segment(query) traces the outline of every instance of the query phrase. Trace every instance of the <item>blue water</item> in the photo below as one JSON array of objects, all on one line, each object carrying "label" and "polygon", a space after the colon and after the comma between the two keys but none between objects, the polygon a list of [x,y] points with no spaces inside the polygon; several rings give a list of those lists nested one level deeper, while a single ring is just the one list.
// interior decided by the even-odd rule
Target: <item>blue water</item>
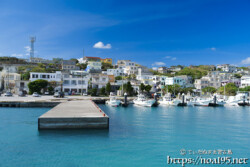
[{"label": "blue water", "polygon": [[[143,166],[182,166],[180,165],[167,165],[167,155],[174,157],[196,157],[192,155],[181,156],[179,152],[180,149],[192,150],[207,149],[205,150],[218,149],[231,149],[233,153],[232,157],[245,158],[250,158],[250,107],[217,108],[199,107],[164,107],[150,108],[142,107],[114,108],[103,105],[99,105],[110,117],[110,130],[60,130],[38,131],[37,126],[37,118],[50,109],[48,108],[0,108],[0,167],[27,167],[31,166],[46,167],[77,167],[86,166],[90,167],[101,166],[112,166],[116,167],[125,166],[134,166],[138,167]],[[204,165],[207,166],[218,166],[216,165]],[[209,155],[203,157],[214,157]],[[249,164],[243,166],[250,166]]]}]

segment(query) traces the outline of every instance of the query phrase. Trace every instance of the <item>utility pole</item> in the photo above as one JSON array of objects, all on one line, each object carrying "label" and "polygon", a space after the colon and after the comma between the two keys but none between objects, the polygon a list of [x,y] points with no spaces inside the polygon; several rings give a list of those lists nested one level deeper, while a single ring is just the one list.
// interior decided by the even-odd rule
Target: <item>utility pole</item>
[{"label": "utility pole", "polygon": [[81,95],[83,95],[83,71],[81,71]]}]

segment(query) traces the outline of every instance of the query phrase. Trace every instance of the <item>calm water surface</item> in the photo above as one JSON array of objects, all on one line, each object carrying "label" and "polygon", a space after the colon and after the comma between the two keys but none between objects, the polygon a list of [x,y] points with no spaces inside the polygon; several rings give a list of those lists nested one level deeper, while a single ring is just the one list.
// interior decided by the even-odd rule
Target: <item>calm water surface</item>
[{"label": "calm water surface", "polygon": [[110,130],[61,130],[37,131],[37,118],[41,115],[49,110],[49,108],[0,108],[0,167],[27,167],[31,166],[54,167],[77,167],[86,166],[90,167],[101,166],[134,166],[138,167],[143,166],[181,166],[179,165],[167,165],[166,160],[167,155],[174,157],[196,157],[191,155],[182,156],[179,152],[180,149],[193,150],[205,149],[209,150],[213,149],[231,149],[233,153],[232,157],[245,158],[250,158],[250,107],[215,108],[201,107],[166,107],[148,108],[142,107],[114,108],[103,105],[99,105],[110,117]]}]

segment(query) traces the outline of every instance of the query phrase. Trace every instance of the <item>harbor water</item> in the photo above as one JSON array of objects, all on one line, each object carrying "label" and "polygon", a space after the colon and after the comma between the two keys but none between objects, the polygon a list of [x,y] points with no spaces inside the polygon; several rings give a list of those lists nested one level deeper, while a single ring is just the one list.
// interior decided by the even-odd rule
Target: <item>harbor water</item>
[{"label": "harbor water", "polygon": [[[174,164],[167,164],[167,156],[178,158],[194,158],[198,155],[181,155],[180,150],[232,150],[230,157],[241,158],[250,158],[250,107],[165,107],[161,106],[157,107],[139,107],[131,105],[127,108],[119,107],[111,107],[104,105],[99,105],[102,110],[110,117],[110,126],[109,130],[47,130],[38,131],[37,126],[37,118],[51,108],[0,108],[0,167],[27,167],[31,166],[44,167],[79,167],[84,166],[88,167],[111,166],[117,167],[126,166],[146,167],[147,166],[182,166]],[[216,155],[201,155],[204,157],[208,157],[228,156],[226,155]],[[235,166],[249,166],[250,162],[246,165],[232,165]],[[215,165],[204,165],[207,166],[217,166]],[[221,166],[229,166],[227,165],[218,165]]]}]

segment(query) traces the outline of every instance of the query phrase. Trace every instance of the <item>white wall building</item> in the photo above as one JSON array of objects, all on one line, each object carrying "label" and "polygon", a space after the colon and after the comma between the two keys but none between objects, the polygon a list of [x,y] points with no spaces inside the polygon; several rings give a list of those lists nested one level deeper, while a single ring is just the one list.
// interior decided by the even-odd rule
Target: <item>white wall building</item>
[{"label": "white wall building", "polygon": [[129,60],[118,60],[117,64],[118,68],[122,68],[124,69],[124,73],[128,75],[135,74],[139,73],[138,72],[138,66],[136,66],[136,63]]},{"label": "white wall building", "polygon": [[62,79],[62,75],[61,71],[57,71],[54,73],[46,73],[34,72],[30,72],[30,81],[34,81],[40,79],[46,80],[50,82],[51,81],[55,81],[60,82]]},{"label": "white wall building", "polygon": [[106,74],[109,75],[114,75],[115,77],[118,76],[123,76],[124,74],[124,69],[122,68],[119,68],[115,69],[107,69],[107,70]]},{"label": "white wall building", "polygon": [[16,80],[20,80],[21,78],[20,74],[16,73],[12,73],[8,72],[7,73],[2,71],[1,73],[0,71],[0,90],[9,91],[7,90],[13,91],[15,87],[15,82]]},{"label": "white wall building", "polygon": [[247,86],[250,86],[250,75],[245,75],[247,76],[242,76],[241,79],[241,86],[239,87],[243,88]]},{"label": "white wall building", "polygon": [[191,82],[190,83],[190,78],[187,76],[177,76],[173,77],[166,77],[165,80],[165,85],[172,85],[177,84],[184,88],[188,87],[192,87],[193,86]]},{"label": "white wall building", "polygon": [[92,79],[91,84],[92,82],[92,88],[97,88],[99,89],[106,86],[106,85],[109,81],[109,76],[104,74],[98,74],[96,75],[92,75]]},{"label": "white wall building", "polygon": [[227,64],[223,64],[221,65],[217,65],[217,67],[215,68],[220,69],[225,72],[231,72],[229,73],[237,72],[237,67],[233,65]]},{"label": "white wall building", "polygon": [[98,61],[88,61],[88,64],[86,70],[87,72],[96,71],[101,71],[102,63]]},{"label": "white wall building", "polygon": [[70,73],[67,73],[63,74],[63,91],[66,92],[70,92],[76,94],[87,93],[88,89],[89,74],[85,71],[70,71]]}]

